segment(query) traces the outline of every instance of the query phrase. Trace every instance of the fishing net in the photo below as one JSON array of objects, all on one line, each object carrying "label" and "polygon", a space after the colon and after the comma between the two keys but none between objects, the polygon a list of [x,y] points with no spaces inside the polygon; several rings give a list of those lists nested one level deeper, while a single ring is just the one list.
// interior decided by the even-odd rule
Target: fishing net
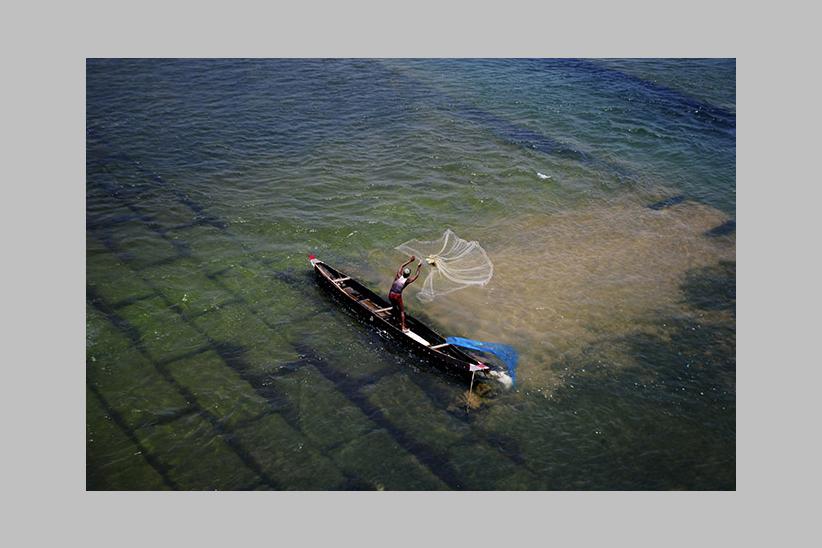
[{"label": "fishing net", "polygon": [[493,265],[483,248],[475,241],[467,241],[460,238],[450,229],[446,229],[441,238],[432,241],[410,240],[396,247],[398,251],[424,259],[430,268],[429,272],[423,283],[422,288],[417,295],[420,300],[429,302],[435,298],[469,286],[484,286],[491,280],[493,273]]}]

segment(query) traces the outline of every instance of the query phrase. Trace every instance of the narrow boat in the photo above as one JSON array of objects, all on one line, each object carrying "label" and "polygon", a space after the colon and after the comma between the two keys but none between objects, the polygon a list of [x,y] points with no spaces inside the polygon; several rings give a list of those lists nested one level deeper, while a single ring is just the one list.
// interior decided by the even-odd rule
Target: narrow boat
[{"label": "narrow boat", "polygon": [[507,388],[514,383],[505,369],[493,363],[485,363],[446,341],[446,339],[407,313],[405,317],[407,330],[403,333],[398,319],[392,313],[392,305],[384,299],[353,278],[310,255],[309,259],[320,286],[379,331],[385,333],[444,371],[469,380],[499,382]]}]

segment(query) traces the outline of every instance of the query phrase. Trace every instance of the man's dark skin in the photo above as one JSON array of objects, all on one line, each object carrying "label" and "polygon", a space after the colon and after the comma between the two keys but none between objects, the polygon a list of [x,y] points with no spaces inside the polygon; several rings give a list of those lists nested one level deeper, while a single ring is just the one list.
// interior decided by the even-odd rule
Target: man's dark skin
[{"label": "man's dark skin", "polygon": [[402,298],[402,291],[417,279],[419,275],[421,267],[421,260],[417,265],[416,273],[410,277],[410,269],[405,268],[417,258],[412,255],[409,260],[401,265],[396,274],[389,292],[389,299],[393,305],[392,314],[399,317],[402,330],[404,332],[408,331],[405,324],[405,317],[404,306]]}]

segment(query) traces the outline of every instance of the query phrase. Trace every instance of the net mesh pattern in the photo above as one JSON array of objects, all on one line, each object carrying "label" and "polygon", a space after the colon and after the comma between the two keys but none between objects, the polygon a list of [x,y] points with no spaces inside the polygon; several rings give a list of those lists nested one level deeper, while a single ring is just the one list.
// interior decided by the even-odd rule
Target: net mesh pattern
[{"label": "net mesh pattern", "polygon": [[485,251],[476,241],[467,241],[458,237],[453,231],[447,228],[439,239],[430,241],[410,240],[396,247],[400,252],[420,258],[424,258],[429,267],[429,271],[417,296],[421,301],[430,301],[437,297],[471,286],[485,286],[493,277],[493,265]]}]

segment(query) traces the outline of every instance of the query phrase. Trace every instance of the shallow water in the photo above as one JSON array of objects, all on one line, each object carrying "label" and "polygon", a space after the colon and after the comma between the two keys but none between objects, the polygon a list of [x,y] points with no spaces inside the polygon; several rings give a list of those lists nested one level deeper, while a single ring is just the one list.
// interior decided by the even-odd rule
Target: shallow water
[{"label": "shallow water", "polygon": [[[735,489],[735,233],[727,228],[735,213],[735,64],[733,60],[644,60],[345,60],[213,61],[89,60],[87,69],[87,488],[91,489]],[[482,244],[494,263],[494,278],[486,288],[469,288],[423,304],[407,289],[408,310],[445,334],[509,343],[521,352],[515,391],[486,393],[477,409],[465,409],[465,387],[391,345],[336,307],[314,284],[306,262],[309,251],[374,288],[386,289],[402,257],[393,247],[412,238],[435,239],[447,228]],[[670,197],[681,197],[655,209],[647,206]]]}]

